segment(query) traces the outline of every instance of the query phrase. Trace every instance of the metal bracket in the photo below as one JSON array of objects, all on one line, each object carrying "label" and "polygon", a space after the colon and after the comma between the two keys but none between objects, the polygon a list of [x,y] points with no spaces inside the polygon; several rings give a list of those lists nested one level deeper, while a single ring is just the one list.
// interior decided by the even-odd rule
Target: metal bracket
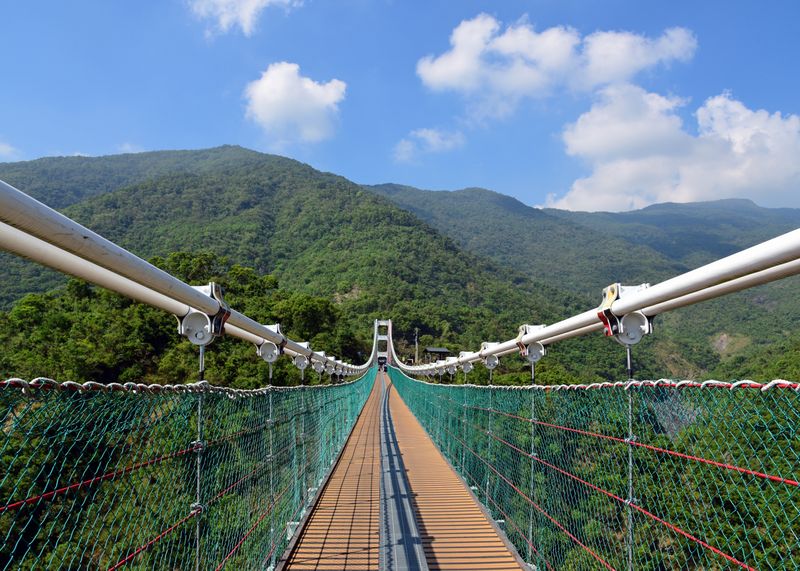
[{"label": "metal bracket", "polygon": [[616,316],[612,313],[611,308],[613,304],[619,297],[619,293],[620,283],[615,283],[604,288],[602,293],[603,298],[601,303],[597,310],[597,315],[603,324],[604,328],[604,335],[609,336],[617,334],[619,330],[619,321]]},{"label": "metal bracket", "polygon": [[606,336],[613,336],[621,333],[621,319],[611,311],[612,306],[614,302],[628,294],[640,291],[649,287],[649,283],[641,284],[637,286],[624,286],[619,283],[613,283],[603,289],[603,298],[601,303],[597,310],[597,315],[604,327],[604,332]]},{"label": "metal bracket", "polygon": [[179,319],[179,333],[187,338],[192,344],[203,346],[210,344],[214,339],[223,335],[225,324],[230,316],[231,310],[223,298],[223,292],[221,286],[214,281],[205,286],[191,286],[196,290],[207,295],[218,302],[219,308],[216,314],[211,315],[192,309],[186,315]]},{"label": "metal bracket", "polygon": [[645,316],[642,312],[636,311],[623,315],[620,321],[619,333],[615,335],[615,340],[624,345],[629,346],[637,344],[644,336],[652,333],[653,329],[653,318]]},{"label": "metal bracket", "polygon": [[544,329],[547,325],[540,324],[534,325],[524,324],[519,326],[517,337],[515,341],[520,351],[520,357],[527,358],[529,351],[529,346],[524,344],[521,340],[528,334]]},{"label": "metal bracket", "polygon": [[489,350],[495,347],[500,344],[497,342],[482,342],[479,353],[483,360],[484,366],[491,371],[496,368],[499,363],[499,358],[493,354],[484,356],[484,351]]}]

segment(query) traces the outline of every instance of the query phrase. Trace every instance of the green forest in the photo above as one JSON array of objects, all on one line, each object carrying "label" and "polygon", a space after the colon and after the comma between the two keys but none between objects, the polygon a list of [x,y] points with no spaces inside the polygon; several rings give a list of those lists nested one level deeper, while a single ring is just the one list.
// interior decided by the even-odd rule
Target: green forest
[{"label": "green forest", "polygon": [[[601,288],[611,282],[652,284],[800,225],[799,210],[760,208],[745,200],[689,205],[658,205],[625,214],[563,212],[530,208],[513,199],[481,189],[436,193],[398,185],[362,186],[287,158],[227,146],[204,150],[156,152],[104,157],[60,157],[0,165],[0,178],[194,285],[220,281],[233,307],[266,323],[279,322],[292,339],[311,341],[312,347],[356,362],[369,352],[374,318],[392,319],[399,354],[410,358],[416,328],[421,346],[443,346],[454,352],[476,348],[481,341],[511,339],[520,323],[551,323],[598,305]],[[4,376],[45,376],[66,380],[187,382],[196,374],[196,350],[177,336],[174,318],[10,255],[0,254],[4,270],[0,276],[0,372]],[[654,333],[634,349],[637,376],[657,378],[797,378],[800,308],[795,301],[799,281],[794,278],[658,317]],[[537,369],[538,381],[563,383],[617,380],[625,376],[623,348],[599,334],[554,345]],[[245,343],[222,338],[209,349],[208,377],[223,386],[254,387],[269,381],[267,367]],[[507,357],[493,376],[496,384],[529,382],[529,370],[522,359]],[[291,384],[299,382],[297,371],[280,361],[273,382]],[[487,383],[488,371],[478,366],[469,380]]]}]

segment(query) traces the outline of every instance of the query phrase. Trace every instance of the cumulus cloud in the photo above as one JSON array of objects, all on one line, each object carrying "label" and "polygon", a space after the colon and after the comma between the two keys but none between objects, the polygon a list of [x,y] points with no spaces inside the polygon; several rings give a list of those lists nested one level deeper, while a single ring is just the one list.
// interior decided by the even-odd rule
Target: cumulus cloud
[{"label": "cumulus cloud", "polygon": [[321,141],[332,136],[339,110],[338,105],[345,97],[346,83],[338,79],[333,79],[324,84],[300,75],[300,69],[297,64],[286,62],[272,63],[259,79],[247,84],[245,91],[245,97],[247,101],[246,116],[262,128],[275,147],[280,147],[297,142],[313,143]]},{"label": "cumulus cloud", "polygon": [[573,210],[627,210],[658,202],[687,202],[746,196],[763,205],[800,205],[800,116],[750,109],[727,93],[709,98],[695,111],[696,129],[693,133],[685,127],[678,111],[688,103],[683,100],[650,93],[635,85],[614,85],[603,89],[591,109],[565,128],[563,138],[568,154],[581,158],[589,164],[592,170],[590,175],[575,181],[568,193],[560,198],[548,196],[547,206]]},{"label": "cumulus cloud", "polygon": [[0,160],[11,160],[15,159],[18,155],[18,151],[16,148],[0,139]]},{"label": "cumulus cloud", "polygon": [[624,31],[602,31],[583,36],[574,28],[559,26],[538,31],[524,19],[503,29],[500,22],[484,13],[470,20],[462,21],[451,34],[449,50],[438,56],[428,55],[417,62],[417,73],[425,85],[435,91],[455,91],[468,97],[478,115],[501,116],[510,113],[522,97],[544,97],[558,88],[592,90],[609,84],[628,81],[644,70],[676,61],[686,61],[693,56],[697,43],[694,34],[685,28],[671,28],[655,39]]},{"label": "cumulus cloud", "polygon": [[212,21],[212,28],[206,32],[211,33],[218,32],[225,33],[235,26],[239,27],[246,36],[250,36],[254,32],[256,23],[261,12],[269,6],[279,6],[288,9],[302,4],[302,0],[189,0],[189,4],[194,14],[203,19]]},{"label": "cumulus cloud", "polygon": [[423,128],[412,131],[409,135],[398,142],[394,149],[394,159],[398,162],[413,162],[422,154],[446,152],[461,147],[465,144],[465,136],[459,131],[449,132],[437,129]]}]

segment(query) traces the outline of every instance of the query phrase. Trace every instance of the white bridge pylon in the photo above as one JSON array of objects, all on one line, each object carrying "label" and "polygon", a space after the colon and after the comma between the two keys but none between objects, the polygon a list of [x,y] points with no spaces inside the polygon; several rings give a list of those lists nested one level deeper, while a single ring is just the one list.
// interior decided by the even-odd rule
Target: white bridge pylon
[{"label": "white bridge pylon", "polygon": [[373,354],[379,363],[385,362],[389,364],[394,364],[392,341],[392,320],[375,320],[374,326],[375,330],[374,335],[374,343]]}]

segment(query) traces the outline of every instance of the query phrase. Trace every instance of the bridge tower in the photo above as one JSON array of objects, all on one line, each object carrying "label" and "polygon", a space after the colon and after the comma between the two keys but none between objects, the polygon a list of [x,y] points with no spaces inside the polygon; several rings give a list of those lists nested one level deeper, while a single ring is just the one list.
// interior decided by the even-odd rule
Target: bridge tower
[{"label": "bridge tower", "polygon": [[391,320],[375,320],[375,330],[376,356],[379,363],[384,362],[384,361],[389,364],[393,364],[392,353],[390,350],[390,346],[392,334],[392,324]]}]

